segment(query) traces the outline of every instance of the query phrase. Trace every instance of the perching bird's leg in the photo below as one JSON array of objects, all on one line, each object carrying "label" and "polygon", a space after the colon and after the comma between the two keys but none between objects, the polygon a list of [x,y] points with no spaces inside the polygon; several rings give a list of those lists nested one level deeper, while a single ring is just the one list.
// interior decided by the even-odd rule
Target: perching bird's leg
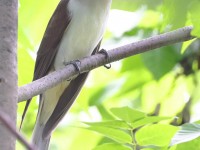
[{"label": "perching bird's leg", "polygon": [[65,67],[66,66],[70,64],[72,64],[79,73],[80,75],[80,64],[81,64],[80,60],[72,60],[74,61],[64,62]]},{"label": "perching bird's leg", "polygon": [[[65,67],[66,66],[70,64],[72,64],[79,73],[79,76],[81,74],[80,69],[80,64],[81,64],[80,60],[72,60],[74,61],[64,62]],[[73,79],[69,79],[66,81],[71,81]]]}]

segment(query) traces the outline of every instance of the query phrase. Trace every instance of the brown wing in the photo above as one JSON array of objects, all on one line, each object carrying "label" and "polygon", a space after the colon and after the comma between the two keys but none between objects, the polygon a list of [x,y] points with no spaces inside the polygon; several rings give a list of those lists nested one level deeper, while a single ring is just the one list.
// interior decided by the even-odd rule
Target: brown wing
[{"label": "brown wing", "polygon": [[[90,72],[88,72],[80,75],[73,80],[72,80],[68,86],[64,91],[61,96],[52,114],[48,120],[44,128],[43,135],[44,138],[48,136],[51,132],[57,125],[61,119],[62,119],[73,103],[78,95],[89,73]],[[99,51],[100,46],[101,42],[101,40],[94,50],[92,54],[92,55]]]},{"label": "brown wing", "polygon": [[35,67],[34,76],[33,80],[36,80],[48,74],[49,71],[56,55],[57,53],[59,44],[62,38],[63,34],[70,22],[71,18],[70,13],[67,9],[67,5],[69,1],[70,0],[61,0],[53,14],[48,24],[43,38],[39,49],[37,55],[37,57]]},{"label": "brown wing", "polygon": [[[69,1],[70,0],[61,0],[53,14],[48,24],[42,40],[38,51],[36,61],[34,73],[33,81],[38,79],[46,75],[47,75],[50,70],[53,63],[58,50],[58,47],[64,32],[69,24],[71,19],[71,17],[69,12],[67,9],[67,5]],[[22,119],[20,127],[21,128],[22,123],[24,119],[26,112],[30,103],[31,99],[29,100],[27,100],[26,104],[22,117]]]}]

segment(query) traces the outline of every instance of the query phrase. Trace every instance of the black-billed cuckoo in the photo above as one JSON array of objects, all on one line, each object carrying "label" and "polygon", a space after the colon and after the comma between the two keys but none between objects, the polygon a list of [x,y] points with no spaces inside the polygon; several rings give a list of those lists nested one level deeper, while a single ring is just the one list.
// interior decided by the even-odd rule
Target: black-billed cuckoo
[{"label": "black-billed cuckoo", "polygon": [[[98,51],[105,28],[109,13],[110,6],[112,0],[61,0],[58,5],[50,20],[48,24],[39,48],[37,55],[33,80],[36,80],[44,76],[53,71],[63,68],[68,61],[77,60],[83,57],[93,54]],[[87,77],[88,73],[83,73],[69,81],[64,81],[55,87],[49,89],[44,93],[40,95],[40,100],[38,113],[33,135],[32,141],[36,146],[38,150],[44,150],[48,149],[48,147],[52,131],[57,125],[71,106],[74,101],[79,93]],[[26,111],[31,100],[28,100],[26,105],[24,115]]]}]

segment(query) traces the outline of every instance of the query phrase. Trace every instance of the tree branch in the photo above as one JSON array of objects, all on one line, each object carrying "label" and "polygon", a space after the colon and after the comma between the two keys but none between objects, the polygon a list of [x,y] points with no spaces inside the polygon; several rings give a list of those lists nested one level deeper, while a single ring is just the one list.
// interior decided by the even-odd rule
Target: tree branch
[{"label": "tree branch", "polygon": [[27,142],[25,138],[18,132],[14,129],[16,128],[12,126],[13,123],[9,120],[7,115],[2,113],[1,111],[0,113],[0,120],[5,127],[20,141],[28,150],[35,150],[33,146]]},{"label": "tree branch", "polygon": [[[14,128],[16,123],[17,103],[17,93],[18,89],[17,82],[17,33],[18,11],[18,1],[16,0],[0,0],[0,111],[6,114],[10,119],[11,117],[11,124],[12,124]],[[16,139],[7,129],[6,131],[4,126],[2,126],[2,122],[0,120],[0,149],[3,150],[14,150],[15,148]]]},{"label": "tree branch", "polygon": [[[187,27],[181,28],[174,31],[173,31],[159,35],[154,36],[143,40],[126,45],[113,49],[108,51],[109,59],[109,60],[104,57],[106,56],[101,53],[99,53],[95,55],[81,59],[80,70],[81,73],[90,71],[91,70],[101,66],[105,64],[117,61],[121,59],[141,53],[155,49],[164,46],[177,43],[186,41],[195,38],[190,35],[192,28],[193,27],[189,26]],[[36,95],[38,95],[42,93],[46,90],[56,85],[62,81],[68,79],[73,76],[78,74],[79,72],[75,69],[73,65],[67,65],[66,67],[60,70],[53,72],[48,75],[29,84],[20,87],[18,91],[18,102],[21,102],[31,98]]]}]

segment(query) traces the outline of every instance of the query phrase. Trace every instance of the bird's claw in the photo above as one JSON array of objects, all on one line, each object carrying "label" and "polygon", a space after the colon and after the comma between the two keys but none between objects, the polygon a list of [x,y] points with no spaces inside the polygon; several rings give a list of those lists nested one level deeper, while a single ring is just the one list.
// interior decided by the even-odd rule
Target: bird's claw
[{"label": "bird's claw", "polygon": [[64,62],[64,65],[67,66],[67,65],[72,64],[79,73],[80,74],[81,74],[80,69],[80,64],[81,64],[80,60],[72,60],[74,61]]},{"label": "bird's claw", "polygon": [[[105,49],[102,49],[98,52],[104,54],[107,60],[111,59],[110,58],[109,54],[108,53]],[[111,64],[106,64],[103,66],[107,69],[110,69],[111,68]]]}]

